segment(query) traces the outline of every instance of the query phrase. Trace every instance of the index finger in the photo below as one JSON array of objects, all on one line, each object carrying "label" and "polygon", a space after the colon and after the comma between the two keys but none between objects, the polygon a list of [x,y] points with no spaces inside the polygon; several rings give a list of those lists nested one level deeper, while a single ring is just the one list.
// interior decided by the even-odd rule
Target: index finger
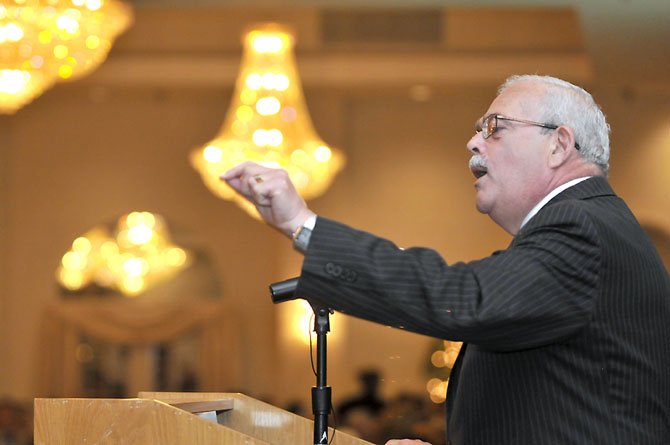
[{"label": "index finger", "polygon": [[247,171],[255,167],[260,167],[260,165],[255,163],[251,161],[246,161],[230,169],[221,175],[220,174],[220,179],[228,181],[234,178],[239,178],[247,174],[251,174]]}]

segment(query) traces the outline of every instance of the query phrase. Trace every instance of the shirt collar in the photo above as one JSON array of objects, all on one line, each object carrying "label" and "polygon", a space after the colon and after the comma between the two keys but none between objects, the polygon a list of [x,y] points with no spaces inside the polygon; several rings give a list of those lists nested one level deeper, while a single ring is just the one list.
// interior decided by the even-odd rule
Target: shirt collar
[{"label": "shirt collar", "polygon": [[537,204],[531,210],[524,219],[521,224],[520,229],[524,227],[550,200],[563,191],[585,180],[590,178],[592,176],[586,176],[571,180],[559,186],[554,189],[548,194]]}]

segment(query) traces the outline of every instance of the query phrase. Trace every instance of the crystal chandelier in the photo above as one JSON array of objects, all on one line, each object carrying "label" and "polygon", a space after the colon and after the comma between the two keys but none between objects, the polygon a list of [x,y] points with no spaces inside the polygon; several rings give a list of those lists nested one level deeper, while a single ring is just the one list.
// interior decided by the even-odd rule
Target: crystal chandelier
[{"label": "crystal chandelier", "polygon": [[9,114],[14,113],[58,81],[80,78],[93,70],[104,61],[115,38],[128,27],[132,19],[132,11],[129,6],[118,0],[3,0],[0,4],[0,113]]},{"label": "crystal chandelier", "polygon": [[63,255],[61,263],[56,272],[56,277],[60,285],[69,292],[82,292],[96,287],[104,289],[120,291],[123,295],[133,297],[145,291],[152,286],[173,276],[188,266],[193,256],[188,251],[172,243],[166,224],[161,216],[147,212],[133,212],[121,217],[113,231],[104,226],[95,227],[73,241],[70,249]]},{"label": "crystal chandelier", "polygon": [[200,173],[207,187],[215,194],[223,199],[232,200],[253,215],[257,212],[248,202],[239,196],[226,184],[219,180],[220,175],[240,162],[251,160],[267,166],[286,169],[297,189],[306,200],[323,194],[344,164],[344,157],[340,152],[324,143],[315,132],[306,106],[293,54],[294,38],[292,32],[284,26],[273,24],[265,24],[253,28],[243,36],[244,53],[232,100],[222,127],[216,138],[191,152],[191,162]]}]

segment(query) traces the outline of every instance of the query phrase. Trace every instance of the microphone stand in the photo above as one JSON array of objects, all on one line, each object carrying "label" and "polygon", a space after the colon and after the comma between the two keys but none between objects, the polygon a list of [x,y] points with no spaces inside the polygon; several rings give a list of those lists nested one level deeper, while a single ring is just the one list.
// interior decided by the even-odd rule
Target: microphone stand
[{"label": "microphone stand", "polygon": [[329,319],[330,309],[324,307],[320,307],[310,302],[315,315],[314,326],[314,330],[317,335],[317,353],[316,376],[316,386],[312,388],[312,411],[314,415],[314,445],[328,444],[328,416],[331,408],[332,390],[326,383],[327,377],[327,334],[330,330]]},{"label": "microphone stand", "polygon": [[[314,329],[317,335],[316,387],[312,387],[312,411],[314,415],[314,445],[328,445],[328,417],[332,404],[332,392],[331,387],[327,386],[327,334],[330,330],[329,315],[333,311],[326,307],[321,306],[308,300],[315,314]],[[274,283],[269,286],[273,303],[280,303],[298,298],[295,294],[298,282],[298,277],[280,282]]]}]

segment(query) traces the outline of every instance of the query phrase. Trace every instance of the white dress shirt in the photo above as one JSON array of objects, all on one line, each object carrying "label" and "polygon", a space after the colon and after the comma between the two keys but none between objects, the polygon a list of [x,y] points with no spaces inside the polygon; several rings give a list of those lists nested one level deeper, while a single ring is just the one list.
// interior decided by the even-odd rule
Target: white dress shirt
[{"label": "white dress shirt", "polygon": [[554,197],[566,189],[575,185],[591,177],[592,176],[587,176],[574,179],[563,184],[559,186],[553,190],[547,195],[537,204],[533,208],[526,216],[523,220],[519,229],[523,228],[530,220],[534,216]]}]

